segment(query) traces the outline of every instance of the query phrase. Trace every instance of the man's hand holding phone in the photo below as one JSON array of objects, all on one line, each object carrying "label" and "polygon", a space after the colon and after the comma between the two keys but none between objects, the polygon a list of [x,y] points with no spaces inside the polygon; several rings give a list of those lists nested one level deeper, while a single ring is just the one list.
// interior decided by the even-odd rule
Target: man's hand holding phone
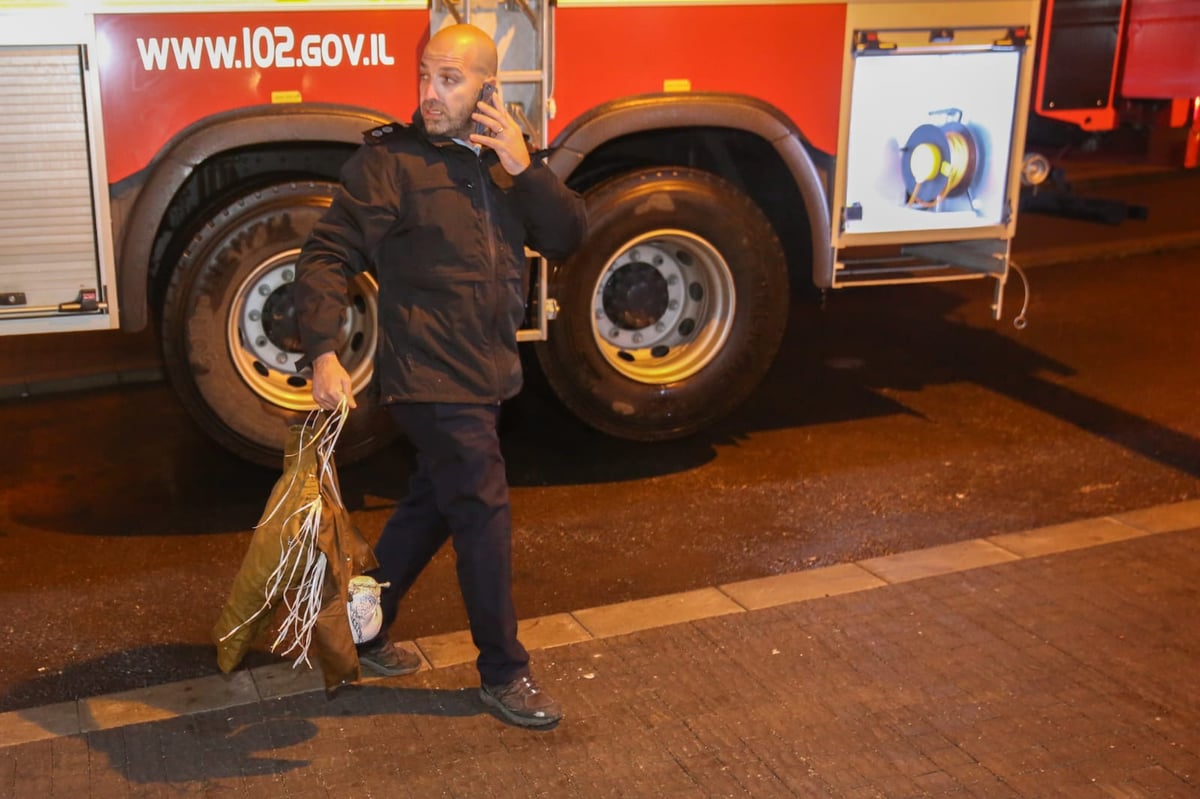
[{"label": "man's hand holding phone", "polygon": [[477,103],[476,111],[471,115],[476,125],[470,138],[472,142],[490,148],[495,151],[504,169],[511,175],[520,174],[530,165],[530,157],[520,127],[505,108],[501,92],[496,80],[492,78],[484,82]]}]

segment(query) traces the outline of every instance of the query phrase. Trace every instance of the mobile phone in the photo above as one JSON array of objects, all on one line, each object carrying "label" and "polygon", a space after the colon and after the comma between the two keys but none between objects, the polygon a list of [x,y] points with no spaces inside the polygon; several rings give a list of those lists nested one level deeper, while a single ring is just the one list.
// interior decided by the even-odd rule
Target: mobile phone
[{"label": "mobile phone", "polygon": [[[483,84],[478,100],[480,102],[491,104],[496,89],[495,82],[488,81]],[[474,133],[485,136],[491,136],[492,132],[490,128],[483,123],[476,122],[474,128]]]}]

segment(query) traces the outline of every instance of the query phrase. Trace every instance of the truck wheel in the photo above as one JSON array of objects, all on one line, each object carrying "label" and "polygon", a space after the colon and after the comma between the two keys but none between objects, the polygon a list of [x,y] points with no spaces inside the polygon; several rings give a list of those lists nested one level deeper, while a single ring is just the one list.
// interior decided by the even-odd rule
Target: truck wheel
[{"label": "truck wheel", "polygon": [[577,254],[554,270],[550,288],[561,309],[547,341],[537,344],[538,361],[551,389],[570,412],[597,430],[625,439],[649,441],[682,437],[704,428],[731,411],[750,394],[766,373],[778,349],[786,324],[789,296],[785,255],[769,221],[752,200],[730,183],[706,172],[680,168],[644,170],[619,176],[587,193],[589,237]]},{"label": "truck wheel", "polygon": [[[162,337],[167,374],[186,408],[209,436],[240,457],[271,467],[279,467],[289,425],[301,423],[316,406],[311,397],[310,380],[295,368],[303,353],[295,321],[291,290],[297,257],[310,230],[331,201],[335,187],[327,182],[293,182],[264,187],[239,198],[212,213],[187,246],[177,264],[166,292],[162,316]],[[350,285],[351,299],[338,355],[352,378],[358,408],[350,414],[337,445],[337,461],[344,465],[379,450],[393,439],[390,422],[376,401],[371,383],[377,332],[377,292],[373,279],[362,274]]]}]

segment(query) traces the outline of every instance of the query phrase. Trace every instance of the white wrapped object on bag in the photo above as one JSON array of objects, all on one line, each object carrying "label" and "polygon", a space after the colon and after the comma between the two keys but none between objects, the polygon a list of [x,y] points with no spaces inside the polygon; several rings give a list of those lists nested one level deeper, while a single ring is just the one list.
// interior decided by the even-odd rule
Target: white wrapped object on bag
[{"label": "white wrapped object on bag", "polygon": [[359,575],[351,578],[349,582],[349,597],[347,608],[353,640],[357,644],[365,643],[375,638],[382,628],[383,613],[380,603],[381,590],[388,583],[380,584],[370,576]]}]

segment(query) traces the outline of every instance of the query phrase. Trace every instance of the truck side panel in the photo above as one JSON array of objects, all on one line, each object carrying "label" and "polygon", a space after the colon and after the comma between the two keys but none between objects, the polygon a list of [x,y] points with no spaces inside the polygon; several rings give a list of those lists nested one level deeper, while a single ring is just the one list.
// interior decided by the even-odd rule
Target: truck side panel
[{"label": "truck side panel", "polygon": [[415,10],[213,13],[106,15],[96,17],[105,131],[109,146],[106,154],[110,178],[114,183],[144,168],[174,135],[200,119],[234,109],[275,103],[328,102],[381,110],[405,121],[416,106],[415,63],[429,25],[424,8]]},{"label": "truck side panel", "polygon": [[556,73],[554,91],[558,114],[551,126],[551,139],[569,122],[592,107],[619,97],[670,90],[672,86],[698,91],[729,92],[750,95],[774,105],[794,120],[814,147],[833,154],[837,141],[845,4],[814,3],[743,5],[678,4],[641,6],[629,3],[585,4],[563,0],[556,15]]},{"label": "truck side panel", "polygon": [[1193,0],[1141,0],[1130,7],[1126,41],[1125,61],[1121,79],[1121,95],[1131,98],[1193,98],[1200,95],[1200,5]]}]

